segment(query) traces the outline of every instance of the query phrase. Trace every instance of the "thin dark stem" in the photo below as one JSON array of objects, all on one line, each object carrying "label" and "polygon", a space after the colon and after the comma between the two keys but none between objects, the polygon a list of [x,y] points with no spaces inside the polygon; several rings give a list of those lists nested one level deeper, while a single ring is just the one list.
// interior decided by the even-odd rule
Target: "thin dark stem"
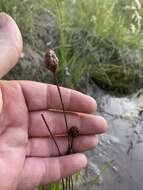
[{"label": "thin dark stem", "polygon": [[[43,114],[41,114],[41,116],[50,134],[55,144],[59,154],[60,157],[61,155],[61,153],[58,145],[52,132],[51,131],[49,126]],[[62,189],[65,190],[65,187],[64,180],[62,177]]]},{"label": "thin dark stem", "polygon": [[[70,149],[71,153],[70,151],[71,155],[73,153],[73,149],[74,137],[71,137],[71,144]],[[73,177],[71,174],[70,178],[71,176],[71,190],[74,190],[74,186]]]},{"label": "thin dark stem", "polygon": [[70,144],[71,155],[73,153],[73,149],[74,137],[71,137],[71,146]]},{"label": "thin dark stem", "polygon": [[[74,137],[71,137],[70,151],[70,155],[71,154],[73,153],[73,149]],[[73,176],[71,174],[70,179],[70,186],[71,190],[74,190],[74,185],[72,184],[74,184],[73,180]]]},{"label": "thin dark stem", "polygon": [[57,148],[59,155],[60,157],[61,155],[61,153],[57,143],[54,136],[51,131],[49,126],[43,114],[41,114],[43,120],[52,138]]},{"label": "thin dark stem", "polygon": [[74,190],[74,187],[73,176],[71,176],[71,189]]},{"label": "thin dark stem", "polygon": [[[73,177],[72,175],[66,178],[66,186],[68,190],[74,190],[74,186]],[[71,154],[73,153],[73,147],[74,137],[69,137],[71,138],[70,141],[70,145],[68,153]]]},{"label": "thin dark stem", "polygon": [[69,185],[69,190],[71,190],[71,176],[68,177]]},{"label": "thin dark stem", "polygon": [[58,82],[56,75],[55,73],[54,76],[55,81],[58,91],[60,98],[61,103],[64,116],[66,128],[68,137],[68,147],[70,147],[70,138],[68,134],[69,128],[68,130],[68,126],[67,119],[65,109],[62,96]]},{"label": "thin dark stem", "polygon": [[64,179],[62,177],[62,190],[67,190],[65,188]]},{"label": "thin dark stem", "polygon": [[66,177],[66,190],[68,189],[68,177]]}]

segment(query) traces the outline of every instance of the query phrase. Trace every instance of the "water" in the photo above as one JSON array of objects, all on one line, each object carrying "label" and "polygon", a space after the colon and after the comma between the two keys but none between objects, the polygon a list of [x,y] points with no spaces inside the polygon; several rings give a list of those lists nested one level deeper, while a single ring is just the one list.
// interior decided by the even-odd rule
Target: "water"
[{"label": "water", "polygon": [[[82,185],[80,185],[80,189],[85,190],[95,190],[93,189],[100,190],[143,190],[142,184],[143,182],[143,92],[142,90],[135,94],[129,97],[123,98],[118,98],[106,95],[101,91],[95,93],[97,89],[88,89],[90,95],[96,97],[98,104],[98,112],[106,118],[108,122],[109,126],[108,132],[104,135],[100,136],[100,143],[95,150],[91,151],[87,153],[89,160],[89,162]],[[100,177],[99,185],[97,187],[91,186],[91,182],[97,174],[100,174],[102,166],[112,160],[112,164],[108,168]]]}]

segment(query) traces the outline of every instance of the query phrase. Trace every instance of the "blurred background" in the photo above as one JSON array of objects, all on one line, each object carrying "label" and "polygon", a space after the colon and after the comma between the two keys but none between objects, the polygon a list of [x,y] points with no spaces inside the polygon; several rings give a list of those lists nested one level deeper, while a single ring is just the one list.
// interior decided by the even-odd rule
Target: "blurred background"
[{"label": "blurred background", "polygon": [[143,89],[143,0],[0,0],[0,11],[4,11],[13,17],[16,21],[22,33],[24,41],[24,48],[19,63],[3,78],[8,80],[15,79],[22,79],[46,82],[53,82],[52,76],[45,68],[43,61],[45,51],[49,48],[53,49],[57,54],[60,60],[60,69],[58,73],[58,77],[61,85],[76,89],[84,92],[96,98],[98,105],[98,113],[104,116],[108,121],[110,127],[108,131],[105,135],[99,137],[101,141],[96,150],[87,153],[89,159],[89,163],[81,178],[78,183],[79,189],[116,190],[142,190],[143,170]]}]

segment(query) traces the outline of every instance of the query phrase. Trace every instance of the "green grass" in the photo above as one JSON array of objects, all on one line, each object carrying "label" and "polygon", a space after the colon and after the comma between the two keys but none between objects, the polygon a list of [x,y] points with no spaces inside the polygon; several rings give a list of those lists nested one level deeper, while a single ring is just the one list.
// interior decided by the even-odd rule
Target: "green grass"
[{"label": "green grass", "polygon": [[[142,19],[143,9],[138,1],[132,0],[123,1],[115,0],[82,0],[73,2],[69,0],[61,1],[50,1],[46,2],[49,9],[57,18],[60,30],[60,38],[59,45],[56,50],[61,61],[61,66],[60,75],[61,83],[75,88],[79,88],[80,80],[88,76],[90,80],[91,78],[101,86],[101,87],[119,94],[126,94],[131,93],[142,86],[143,64],[143,58],[142,54],[143,50],[143,44]],[[64,67],[68,70],[69,75],[65,76],[64,73]],[[123,72],[124,78],[123,80],[121,72]],[[108,82],[105,82],[108,75]],[[112,70],[116,70],[116,72],[112,73]],[[113,65],[114,69],[110,69]],[[117,77],[113,77],[116,73]],[[109,74],[109,69],[110,71],[110,77]],[[116,78],[119,80],[114,80]]]},{"label": "green grass", "polygon": [[94,179],[90,182],[91,186],[94,186],[95,187],[99,185],[100,181],[100,177],[108,171],[111,166],[113,162],[114,161],[110,160],[109,161],[102,165],[100,169],[100,173],[94,177],[96,178]]},{"label": "green grass", "polygon": [[[57,0],[40,1],[28,0],[19,1],[21,0],[0,0],[0,10],[7,12],[15,18],[24,36],[32,36],[31,39],[38,32],[38,24],[36,21],[36,15],[38,10],[45,12],[47,15],[51,14],[58,24],[59,34],[57,37],[57,44],[52,46],[52,47],[57,53],[61,63],[60,68],[59,76],[61,84],[79,89],[81,83],[79,82],[85,78],[92,79],[96,82],[103,88],[123,94],[130,93],[141,87],[142,87],[143,63],[143,58],[142,54],[143,50],[143,20],[142,22],[143,9],[142,5],[136,0],[92,0],[77,0],[79,1],[65,0],[61,1]],[[114,69],[121,67],[126,68],[123,73],[129,80],[123,80],[120,76],[121,69],[116,69],[116,73],[119,79],[113,83],[112,79],[115,72],[112,73],[111,65],[115,65]],[[105,82],[106,76],[109,76],[106,84]],[[36,45],[32,47],[36,50]],[[134,82],[138,80],[138,85]],[[129,88],[124,87],[129,84]],[[32,39],[33,41],[37,41],[37,39]],[[40,52],[39,46],[37,49]],[[110,69],[110,76],[108,73]],[[107,69],[108,65],[109,69]]]},{"label": "green grass", "polygon": [[50,184],[46,187],[40,186],[39,185],[38,190],[60,190],[61,188],[61,183],[60,182],[56,182],[52,184]]},{"label": "green grass", "polygon": [[34,15],[36,11],[34,3],[36,1],[32,0],[0,0],[0,11],[1,11],[5,12],[9,14],[15,19],[21,30],[23,35],[25,36],[32,32],[32,28],[34,21]]}]

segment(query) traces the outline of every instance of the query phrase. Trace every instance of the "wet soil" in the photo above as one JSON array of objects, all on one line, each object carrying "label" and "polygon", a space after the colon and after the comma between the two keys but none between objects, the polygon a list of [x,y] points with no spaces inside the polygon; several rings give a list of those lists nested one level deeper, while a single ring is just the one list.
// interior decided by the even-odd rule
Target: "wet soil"
[{"label": "wet soil", "polygon": [[[85,173],[84,182],[80,187],[80,189],[85,190],[95,190],[93,189],[102,190],[142,190],[143,188],[143,132],[143,90],[141,90],[137,93],[131,96],[118,98],[104,94],[102,91],[96,89],[96,88],[89,88],[88,90],[90,95],[94,96],[97,100],[98,104],[98,112],[106,118],[109,124],[109,128],[107,133],[98,137],[100,138],[100,142],[96,149],[87,153],[89,159],[89,163],[87,169]],[[98,182],[99,183],[97,187],[91,185],[96,175],[100,175]],[[106,171],[102,173],[101,168],[111,161],[113,162],[108,166]]]}]

